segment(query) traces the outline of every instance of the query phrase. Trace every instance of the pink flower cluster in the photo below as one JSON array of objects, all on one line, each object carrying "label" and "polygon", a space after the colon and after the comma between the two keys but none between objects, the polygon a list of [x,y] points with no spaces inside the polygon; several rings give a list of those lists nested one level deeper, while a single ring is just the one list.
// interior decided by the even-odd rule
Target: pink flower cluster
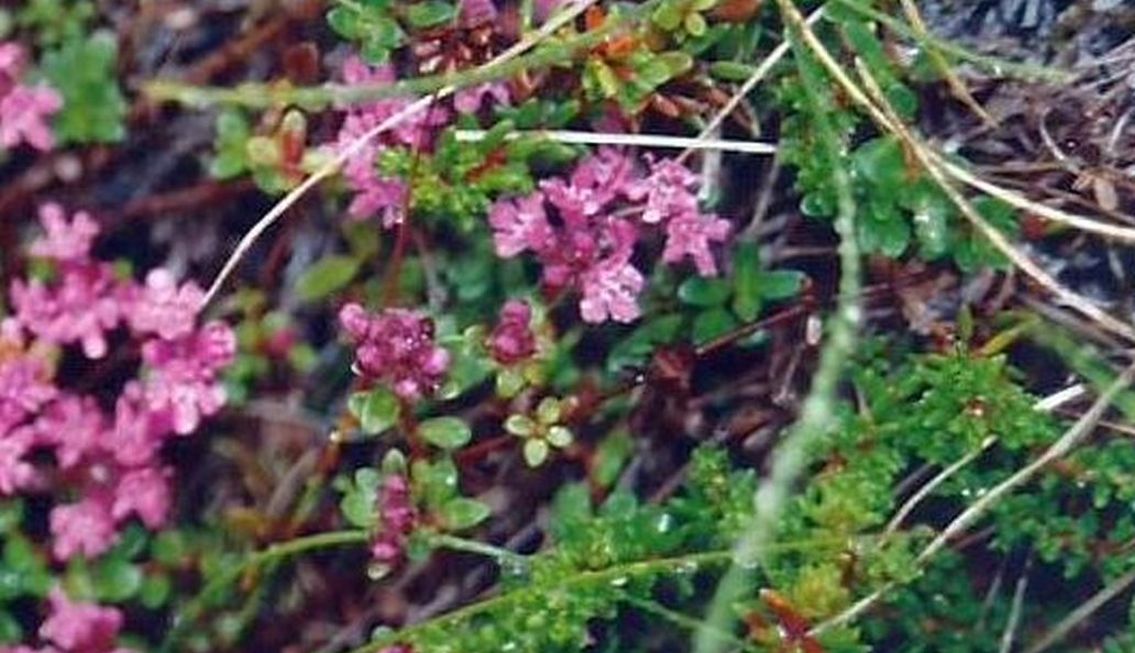
[{"label": "pink flower cluster", "polygon": [[[203,418],[217,412],[226,400],[219,375],[235,356],[236,338],[228,326],[218,322],[196,325],[204,294],[192,282],[178,286],[167,271],[151,270],[144,285],[117,277],[111,265],[91,257],[91,250],[99,226],[82,211],[69,220],[59,206],[45,205],[39,217],[46,234],[31,244],[31,253],[50,262],[53,273],[49,279],[14,280],[9,291],[15,315],[0,322],[0,496],[32,491],[47,491],[33,458],[37,452],[50,451],[75,502],[55,505],[49,516],[53,553],[59,559],[99,556],[115,544],[120,526],[135,517],[150,529],[160,528],[167,519],[171,501],[170,469],[162,464],[158,453],[166,439],[194,432]],[[89,359],[104,358],[120,327],[141,350],[140,376],[126,383],[111,412],[103,409],[97,399],[59,386],[54,378],[55,349],[75,345]]]},{"label": "pink flower cluster", "polygon": [[387,383],[398,396],[407,400],[416,400],[437,390],[445,378],[451,359],[449,352],[435,343],[433,322],[429,317],[417,311],[402,309],[387,309],[378,314],[371,314],[358,304],[345,304],[339,314],[340,324],[356,347],[354,370],[362,377]]},{"label": "pink flower cluster", "polygon": [[405,555],[407,537],[413,532],[418,520],[418,513],[411,496],[409,481],[405,476],[393,474],[385,477],[378,489],[379,528],[371,548],[372,558],[379,564],[392,568],[401,562]]},{"label": "pink flower cluster", "polygon": [[1,42],[0,47],[0,145],[10,150],[24,142],[41,151],[50,150],[56,142],[47,120],[62,108],[63,101],[59,93],[45,84],[30,86],[22,82],[27,64],[27,54],[22,46],[13,42]]},{"label": "pink flower cluster", "polygon": [[494,360],[502,365],[511,365],[527,359],[535,354],[537,349],[536,336],[531,327],[532,310],[528,303],[520,300],[509,300],[501,310],[499,322],[490,334],[488,340],[488,349]]},{"label": "pink flower cluster", "polygon": [[26,646],[0,647],[0,653],[129,653],[129,650],[117,646],[116,641],[123,622],[123,614],[113,607],[103,607],[96,604],[74,602],[57,586],[49,595],[50,613],[37,632],[45,645],[39,648]]},{"label": "pink flower cluster", "polygon": [[641,316],[637,298],[645,283],[642,273],[631,263],[635,247],[650,229],[660,229],[666,234],[662,260],[674,264],[690,258],[701,276],[712,276],[718,271],[710,245],[725,241],[730,231],[729,221],[700,213],[695,192],[698,178],[680,164],[668,158],[650,162],[649,172],[643,175],[628,157],[607,147],[577,166],[568,179],[555,178],[541,182],[539,191],[525,198],[499,200],[489,214],[497,255],[510,258],[527,251],[533,253],[543,265],[543,283],[552,294],[573,287],[581,292],[580,309],[584,320],[595,324],[609,319],[628,323]]},{"label": "pink flower cluster", "polygon": [[[383,227],[389,228],[403,221],[407,187],[405,180],[384,175],[378,169],[380,155],[385,148],[403,146],[426,150],[431,146],[437,130],[450,122],[453,113],[444,106],[434,106],[419,112],[378,136],[360,143],[359,139],[380,126],[413,102],[409,99],[397,98],[348,107],[333,148],[337,152],[352,151],[343,168],[344,177],[354,197],[348,209],[349,216],[358,220],[381,215]],[[506,104],[511,100],[507,86],[501,83],[487,83],[457,91],[453,104],[458,113],[476,113],[487,97],[499,104]],[[350,56],[343,62],[342,77],[347,85],[390,84],[396,80],[393,66],[370,67],[357,56]],[[463,9],[462,20],[468,24],[491,21],[496,11],[491,2],[480,0]]]},{"label": "pink flower cluster", "polygon": [[[357,142],[362,136],[378,127],[411,103],[403,97],[350,107],[339,130],[335,150],[341,152],[350,148],[356,148],[344,165],[343,173],[348,185],[355,194],[348,210],[352,217],[361,219],[381,214],[383,225],[389,227],[402,222],[406,189],[404,180],[383,176],[378,169],[378,158],[384,148],[399,145],[422,147],[426,145],[434,127],[446,124],[449,119],[448,113],[441,109],[421,112],[376,138],[369,139],[360,146]],[[342,74],[345,83],[350,85],[389,84],[395,80],[394,68],[389,65],[377,68],[370,67],[357,56],[351,56],[344,61]]]}]

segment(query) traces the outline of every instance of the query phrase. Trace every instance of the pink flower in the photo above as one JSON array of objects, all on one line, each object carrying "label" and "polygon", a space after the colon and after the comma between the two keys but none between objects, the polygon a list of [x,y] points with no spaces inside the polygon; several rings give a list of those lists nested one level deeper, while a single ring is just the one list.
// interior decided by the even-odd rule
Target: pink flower
[{"label": "pink flower", "polygon": [[652,163],[652,173],[645,179],[628,184],[625,191],[628,198],[635,201],[647,200],[641,220],[647,223],[660,223],[673,217],[697,211],[697,198],[693,191],[698,183],[698,178],[683,165],[671,159],[662,159]]},{"label": "pink flower", "polygon": [[135,513],[150,530],[155,530],[163,526],[168,518],[171,502],[171,496],[168,478],[173,474],[171,468],[160,468],[147,467],[130,471],[120,478],[115,489],[111,513],[115,520],[123,520]]},{"label": "pink flower", "polygon": [[535,0],[534,6],[535,10],[534,12],[536,20],[543,22],[547,20],[564,2],[564,0]]},{"label": "pink flower", "polygon": [[532,311],[528,303],[520,300],[509,300],[501,310],[499,323],[490,334],[488,344],[491,355],[499,364],[510,365],[528,358],[536,352],[536,338],[530,326]]},{"label": "pink flower", "polygon": [[371,548],[372,558],[378,563],[392,567],[401,562],[404,557],[407,538],[415,529],[418,519],[418,513],[413,503],[408,480],[403,475],[389,475],[384,477],[378,491],[379,529]]},{"label": "pink flower", "polygon": [[0,94],[6,94],[23,77],[27,56],[23,46],[15,42],[7,41],[0,44]]},{"label": "pink flower", "polygon": [[703,216],[695,212],[687,212],[669,220],[666,229],[666,241],[662,259],[668,263],[679,263],[687,256],[693,259],[699,274],[703,276],[716,276],[717,268],[710,247],[710,242],[725,242],[730,230],[730,223],[713,215]]},{"label": "pink flower", "polygon": [[144,287],[131,293],[126,317],[131,329],[138,334],[156,334],[164,340],[173,340],[187,336],[194,330],[197,317],[203,305],[204,293],[194,282],[190,281],[178,286],[171,273],[158,267],[148,273]]},{"label": "pink flower", "polygon": [[[110,502],[99,497],[88,496],[77,503],[55,506],[51,511],[49,519],[53,541],[52,546],[55,557],[63,562],[77,555],[81,555],[87,559],[98,557],[112,547],[117,537],[114,520],[110,512]],[[69,648],[65,643],[56,640],[59,645]]]},{"label": "pink flower", "polygon": [[500,82],[488,82],[486,83],[461,89],[454,95],[454,107],[461,114],[477,113],[487,96],[498,105],[507,106],[511,103],[511,96],[507,85]]},{"label": "pink flower", "polygon": [[0,355],[0,436],[39,410],[42,406],[56,397],[59,392],[49,379],[49,371],[45,362],[33,356],[21,353],[6,359]]},{"label": "pink flower", "polygon": [[101,358],[107,351],[106,333],[116,327],[121,317],[120,306],[113,294],[115,288],[113,274],[110,265],[99,263],[66,266],[61,272],[61,278],[49,287],[37,279],[26,283],[18,279],[11,285],[11,299],[18,320],[31,333],[49,343],[61,345],[80,343],[86,356],[93,359]]},{"label": "pink flower", "polygon": [[543,195],[536,193],[527,197],[514,200],[498,200],[490,211],[489,221],[492,228],[495,247],[497,254],[502,257],[512,257],[524,251],[543,252],[554,242],[555,234],[547,219],[543,205]]},{"label": "pink flower", "polygon": [[5,435],[0,432],[0,495],[8,496],[31,486],[37,478],[35,468],[24,458],[31,449],[34,443],[34,436],[28,428],[19,428]]},{"label": "pink flower", "polygon": [[[406,189],[403,181],[386,177],[380,174],[377,168],[379,155],[385,147],[392,145],[407,145],[413,147],[424,147],[432,136],[434,127],[446,124],[449,119],[448,111],[435,108],[418,113],[385,133],[360,143],[360,139],[410,104],[409,100],[401,98],[379,101],[349,108],[334,145],[334,150],[340,152],[350,148],[352,153],[344,165],[343,173],[348,185],[357,194],[348,210],[353,218],[365,218],[381,213],[383,226],[388,228],[401,222]],[[372,68],[355,55],[344,60],[342,73],[347,85],[382,84],[392,83],[396,77],[391,66]]]},{"label": "pink flower", "polygon": [[559,178],[541,181],[540,186],[549,202],[558,210],[569,227],[578,225],[580,221],[597,215],[611,203],[619,194],[623,193],[633,171],[630,160],[613,148],[601,148],[599,152],[576,166],[568,183]]},{"label": "pink flower", "polygon": [[580,302],[581,317],[587,322],[600,323],[610,319],[623,323],[635,321],[642,314],[636,300],[644,285],[644,279],[637,269],[632,266],[626,258],[614,256],[599,263],[588,270],[582,275],[581,284],[583,296]]},{"label": "pink flower", "polygon": [[75,213],[69,223],[63,209],[59,204],[52,202],[42,205],[39,209],[39,219],[46,233],[44,237],[39,238],[31,244],[29,251],[34,256],[54,259],[60,262],[85,260],[89,255],[92,245],[100,230],[98,224],[93,221],[88,213],[81,211]]},{"label": "pink flower", "polygon": [[217,413],[226,401],[226,393],[218,377],[221,370],[233,361],[236,350],[236,336],[226,324],[215,322],[177,340],[151,340],[143,345],[143,360],[152,369],[144,385],[145,401],[150,412],[168,414],[175,432],[181,435],[192,433],[199,425],[202,418]]},{"label": "pink flower", "polygon": [[62,98],[56,90],[44,85],[33,87],[17,85],[0,99],[0,145],[10,149],[24,142],[41,151],[50,150],[54,145],[55,140],[51,129],[46,120],[62,108]]},{"label": "pink flower", "polygon": [[499,12],[497,10],[492,0],[464,0],[459,3],[461,10],[459,19],[461,27],[466,28],[471,28],[492,23],[496,21]]},{"label": "pink flower", "polygon": [[143,387],[136,380],[128,383],[116,401],[114,424],[106,435],[106,448],[119,464],[130,466],[139,466],[148,464],[154,460],[161,445],[163,437],[173,430],[171,419],[167,414],[151,412],[145,398]]},{"label": "pink flower", "polygon": [[402,309],[388,309],[377,315],[370,314],[357,304],[347,304],[340,311],[340,322],[347,334],[356,346],[355,369],[360,376],[386,382],[398,396],[408,400],[414,400],[437,390],[443,381],[450,362],[449,352],[433,343],[433,321],[419,312]]},{"label": "pink flower", "polygon": [[51,611],[49,616],[42,624],[39,630],[40,637],[72,653],[108,653],[115,648],[115,642],[123,621],[122,612],[112,607],[105,607],[90,603],[72,602],[61,588],[57,587],[48,595]]},{"label": "pink flower", "polygon": [[40,442],[55,446],[55,455],[61,468],[66,469],[72,468],[82,460],[99,451],[103,445],[102,439],[106,431],[103,413],[92,398],[64,395],[50,405],[36,420],[34,428]]}]

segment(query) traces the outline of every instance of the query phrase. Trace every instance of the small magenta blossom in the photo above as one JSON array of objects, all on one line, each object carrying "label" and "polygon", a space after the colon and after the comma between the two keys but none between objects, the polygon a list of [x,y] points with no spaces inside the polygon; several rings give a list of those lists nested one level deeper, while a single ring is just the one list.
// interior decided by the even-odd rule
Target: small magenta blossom
[{"label": "small magenta blossom", "polygon": [[463,0],[459,5],[461,10],[459,17],[460,26],[467,29],[490,24],[497,20],[499,13],[493,1],[494,0]]},{"label": "small magenta blossom", "polygon": [[10,430],[36,413],[58,395],[58,390],[50,379],[50,372],[46,361],[20,349],[5,355],[0,344],[0,437],[4,437]]},{"label": "small magenta blossom", "polygon": [[710,246],[714,242],[720,243],[726,241],[731,229],[730,223],[713,215],[704,216],[696,212],[687,212],[671,219],[666,226],[666,242],[663,254],[663,260],[668,263],[678,263],[687,257],[692,259],[699,274],[703,276],[713,276],[717,274],[717,268]]},{"label": "small magenta blossom", "polygon": [[44,230],[45,234],[32,242],[29,251],[33,256],[52,259],[61,262],[81,262],[88,258],[93,244],[100,232],[100,227],[86,211],[77,211],[69,221],[64,210],[58,203],[50,202],[39,207],[39,220]]},{"label": "small magenta blossom", "polygon": [[179,286],[169,271],[159,268],[150,271],[146,276],[145,285],[141,287],[134,286],[125,293],[125,302],[128,306],[125,316],[130,327],[136,334],[155,334],[165,340],[173,340],[188,336],[193,332],[204,301],[204,292],[192,280]]},{"label": "small magenta blossom", "polygon": [[379,529],[371,548],[372,558],[380,564],[393,568],[404,559],[407,539],[417,525],[418,513],[413,503],[408,479],[404,475],[393,474],[385,477],[378,489],[377,501],[379,513]]},{"label": "small magenta blossom", "polygon": [[614,256],[596,263],[582,274],[581,284],[583,297],[580,302],[581,317],[587,322],[600,323],[609,319],[619,322],[632,322],[641,316],[641,310],[637,303],[637,297],[646,282],[641,273],[629,263],[629,259],[618,256]]},{"label": "small magenta blossom", "polygon": [[[76,498],[70,503],[53,505],[48,518],[52,553],[61,562],[75,557],[96,558],[112,548],[125,524],[135,518],[152,531],[166,524],[172,500],[171,469],[160,462],[160,450],[170,438],[190,434],[203,420],[219,411],[226,400],[221,374],[236,356],[236,336],[222,321],[199,325],[204,293],[193,282],[179,284],[167,270],[151,270],[144,284],[116,277],[110,264],[91,258],[91,248],[100,230],[87,213],[79,212],[69,218],[60,206],[46,203],[39,211],[44,233],[31,244],[32,254],[51,262],[53,275],[47,279],[13,280],[9,289],[15,316],[0,321],[0,495],[43,490],[41,466],[56,464],[60,488]],[[56,348],[79,344],[89,359],[105,356],[111,331],[130,336],[142,352],[138,378],[126,380],[110,414],[92,396],[77,394],[55,384]],[[4,57],[11,55],[0,46],[0,84],[3,79]],[[83,647],[80,653],[99,653],[102,649]]]},{"label": "small magenta blossom", "polygon": [[0,99],[0,145],[9,149],[25,143],[38,150],[47,151],[55,146],[55,137],[48,122],[51,116],[62,108],[62,98],[57,91],[45,85],[41,85],[33,87],[18,85]]},{"label": "small magenta blossom", "polygon": [[171,503],[171,495],[169,480],[172,475],[172,468],[146,467],[130,471],[121,477],[114,491],[114,498],[111,507],[111,516],[120,522],[133,514],[138,516],[148,529],[155,530],[165,525],[169,514]]},{"label": "small magenta blossom", "polygon": [[[348,107],[333,148],[335,152],[352,151],[343,168],[344,177],[355,196],[348,210],[350,216],[359,220],[381,214],[383,226],[388,228],[402,222],[407,186],[402,180],[385,177],[377,170],[377,160],[383,149],[392,145],[404,145],[414,147],[426,147],[436,127],[446,124],[450,118],[447,111],[436,108],[418,114],[378,137],[359,142],[361,138],[410,104],[409,99],[397,98]],[[396,77],[391,66],[372,68],[355,55],[344,60],[342,74],[346,85],[391,84]]]},{"label": "small magenta blossom", "polygon": [[494,360],[503,365],[511,365],[529,358],[536,353],[537,347],[536,336],[531,327],[532,310],[527,302],[520,300],[509,300],[500,311],[500,320],[489,336],[488,345],[490,353]]},{"label": "small magenta blossom", "polygon": [[501,82],[488,82],[483,84],[464,88],[456,92],[454,96],[454,107],[458,113],[466,114],[475,113],[480,110],[487,97],[495,106],[509,106],[512,101],[508,85]]},{"label": "small magenta blossom", "polygon": [[580,292],[580,314],[584,321],[598,323],[607,321],[632,322],[642,315],[637,300],[645,285],[645,276],[632,262],[638,242],[657,232],[665,236],[662,260],[675,265],[691,259],[699,275],[708,276],[718,273],[711,246],[726,241],[731,223],[714,215],[701,214],[696,196],[697,177],[678,162],[666,159],[649,162],[649,173],[643,175],[628,157],[611,148],[603,148],[575,168],[567,179],[557,178],[540,181],[540,191],[521,198],[497,200],[488,217],[497,255],[510,258],[529,251],[541,262],[543,287],[551,294],[571,288]]},{"label": "small magenta blossom", "polygon": [[11,284],[10,295],[16,317],[26,329],[39,339],[55,345],[81,344],[83,351],[88,358],[95,359],[102,358],[107,353],[107,333],[117,328],[122,316],[122,307],[116,298],[117,284],[110,264],[96,262],[88,262],[63,267],[57,280],[49,284],[36,279],[27,282],[17,279]]},{"label": "small magenta blossom", "polygon": [[168,414],[154,412],[147,401],[142,384],[137,381],[131,381],[125,385],[115,404],[113,424],[105,436],[107,447],[116,461],[123,466],[131,467],[151,464],[155,460],[166,435],[173,432],[172,419]]},{"label": "small magenta blossom", "polygon": [[437,390],[443,382],[451,360],[450,352],[434,343],[434,321],[420,312],[403,309],[387,309],[378,314],[371,314],[358,304],[351,303],[344,306],[339,313],[340,324],[356,347],[354,369],[363,378],[386,382],[396,394],[406,400],[416,400]]},{"label": "small magenta blossom", "polygon": [[495,203],[489,214],[489,223],[492,228],[495,248],[499,256],[509,258],[526,251],[542,253],[554,246],[556,234],[548,220],[544,208],[544,198],[542,194],[536,193],[532,195],[514,200],[502,200]]},{"label": "small magenta blossom", "polygon": [[642,222],[656,224],[671,218],[691,213],[696,213],[698,209],[696,196],[694,192],[698,184],[698,177],[683,165],[671,159],[661,159],[651,162],[651,174],[645,178],[628,184],[625,191],[628,198],[634,201],[645,201]]},{"label": "small magenta blossom", "polygon": [[116,641],[123,622],[123,614],[116,608],[72,601],[61,588],[55,587],[49,595],[50,614],[38,630],[40,638],[70,653],[110,653],[114,651],[126,653],[124,649],[116,648]]},{"label": "small magenta blossom", "polygon": [[18,43],[4,42],[0,44],[0,146],[10,149],[25,143],[41,151],[51,150],[55,143],[54,135],[48,123],[49,118],[63,107],[62,97],[57,91],[44,84],[30,86],[22,83],[27,61],[26,51]]},{"label": "small magenta blossom", "polygon": [[35,443],[35,436],[29,428],[19,428],[0,437],[0,496],[9,496],[33,486],[39,477],[35,468],[26,458]]},{"label": "small magenta blossom", "polygon": [[98,557],[110,549],[117,539],[117,528],[111,512],[110,498],[98,493],[82,498],[78,503],[54,506],[49,517],[50,530],[53,537],[52,550],[55,557],[62,561],[68,560],[78,555],[88,559]]},{"label": "small magenta blossom", "polygon": [[203,418],[217,413],[226,401],[225,389],[219,377],[221,371],[234,360],[236,351],[236,336],[228,326],[214,321],[197,331],[175,340],[151,340],[143,345],[143,360],[151,371],[144,382],[145,399],[151,412],[168,414],[175,434],[186,435],[196,430]]},{"label": "small magenta blossom", "polygon": [[546,198],[559,212],[564,221],[571,227],[580,227],[585,219],[596,216],[605,209],[621,194],[625,193],[625,185],[630,182],[633,169],[631,160],[612,148],[601,148],[597,153],[578,165],[567,180],[556,178],[541,181],[540,186]]},{"label": "small magenta blossom", "polygon": [[34,430],[40,443],[54,447],[55,457],[62,469],[70,469],[76,467],[83,461],[101,453],[105,445],[104,438],[107,427],[105,418],[100,408],[93,398],[66,394],[62,394],[59,398],[47,407],[34,422]]}]

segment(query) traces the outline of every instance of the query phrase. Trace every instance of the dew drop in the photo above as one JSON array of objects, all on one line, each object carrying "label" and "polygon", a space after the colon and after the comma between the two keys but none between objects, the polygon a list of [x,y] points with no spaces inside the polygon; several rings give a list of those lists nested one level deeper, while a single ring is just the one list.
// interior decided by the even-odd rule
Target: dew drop
[{"label": "dew drop", "polygon": [[387,564],[378,562],[373,562],[368,565],[366,573],[369,579],[373,581],[381,580],[390,574],[392,570],[391,566]]}]

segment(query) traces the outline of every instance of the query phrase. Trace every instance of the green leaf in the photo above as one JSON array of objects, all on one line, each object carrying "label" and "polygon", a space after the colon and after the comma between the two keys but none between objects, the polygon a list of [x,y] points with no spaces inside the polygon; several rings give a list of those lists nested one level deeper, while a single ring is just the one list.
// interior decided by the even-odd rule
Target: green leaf
[{"label": "green leaf", "polygon": [[353,416],[358,420],[363,432],[369,435],[377,435],[397,424],[400,414],[400,403],[393,393],[385,388],[377,388],[368,392],[361,392],[353,394],[348,401],[348,408]]},{"label": "green leaf", "polygon": [[351,282],[357,276],[362,262],[353,256],[340,255],[327,257],[313,265],[300,276],[296,283],[296,292],[301,301],[310,302],[324,298],[341,289]]},{"label": "green leaf", "polygon": [[124,118],[128,107],[117,80],[117,37],[109,31],[99,31],[84,39],[71,39],[55,50],[45,52],[40,66],[44,76],[63,97],[63,107],[54,117],[55,132],[61,143],[105,143],[121,141],[125,136]]},{"label": "green leaf", "polygon": [[676,29],[681,25],[683,18],[683,10],[682,3],[678,0],[664,0],[652,14],[651,19],[657,26],[666,31],[672,31]]},{"label": "green leaf", "polygon": [[348,488],[340,502],[340,509],[345,519],[355,527],[368,529],[374,527],[377,522],[377,491],[381,478],[377,471],[372,468],[364,467],[356,471],[353,482]]},{"label": "green leaf", "polygon": [[735,313],[744,321],[752,321],[760,314],[763,303],[760,280],[762,272],[760,266],[758,244],[750,242],[743,242],[738,245],[734,253],[733,264],[734,297],[732,306]]},{"label": "green leaf", "polygon": [[669,72],[669,77],[671,78],[679,76],[692,69],[694,61],[690,54],[677,50],[671,50],[655,55],[654,60],[660,62],[665,65]]},{"label": "green leaf", "polygon": [[526,440],[523,449],[524,458],[529,467],[539,467],[547,458],[550,452],[549,444],[545,441],[541,439],[534,438]]},{"label": "green leaf", "polygon": [[548,443],[557,448],[564,448],[570,445],[573,441],[574,437],[570,429],[561,425],[554,425],[548,429],[547,438]]},{"label": "green leaf", "polygon": [[743,63],[732,61],[715,61],[710,64],[709,71],[712,76],[727,81],[744,81],[751,77],[756,69],[752,66]]},{"label": "green leaf", "polygon": [[362,261],[355,256],[339,255],[325,258],[313,265],[300,276],[296,283],[296,293],[301,300],[309,302],[325,298],[349,284],[357,275]]},{"label": "green leaf", "polygon": [[883,190],[892,191],[897,195],[901,190],[906,180],[906,163],[901,146],[895,137],[887,136],[874,139],[863,144],[853,153],[853,162],[856,172],[871,183]]},{"label": "green leaf", "polygon": [[805,277],[804,273],[796,270],[770,270],[762,273],[760,277],[760,291],[764,299],[774,301],[795,297],[800,291],[803,285]]},{"label": "green leaf", "polygon": [[535,433],[538,427],[535,421],[527,415],[519,414],[512,414],[507,417],[504,423],[505,430],[511,434],[522,437],[530,437]]},{"label": "green leaf", "polygon": [[338,35],[348,39],[353,39],[358,38],[361,34],[359,16],[357,12],[345,7],[335,7],[327,12],[326,19],[329,25]]},{"label": "green leaf", "polygon": [[127,560],[117,556],[109,556],[101,560],[94,570],[92,580],[96,595],[99,600],[105,602],[119,602],[127,600],[136,595],[141,588],[143,580],[143,575],[141,569]]},{"label": "green leaf", "polygon": [[424,421],[419,424],[418,431],[422,438],[433,445],[446,450],[453,450],[461,448],[471,440],[472,434],[470,427],[463,420],[453,417],[439,417]]},{"label": "green leaf", "polygon": [[452,531],[459,531],[474,527],[482,522],[491,515],[491,509],[484,503],[476,500],[462,497],[457,497],[446,502],[442,507],[441,514],[446,529]]},{"label": "green leaf", "polygon": [[23,638],[23,632],[19,620],[6,609],[0,609],[0,644],[18,644]]},{"label": "green leaf", "polygon": [[615,482],[634,451],[634,441],[626,430],[618,430],[601,441],[596,451],[593,473],[596,482],[602,487],[610,487]]},{"label": "green leaf", "polygon": [[707,27],[706,19],[699,13],[695,12],[691,12],[686,15],[684,22],[685,31],[695,37],[705,34]]},{"label": "green leaf", "polygon": [[657,317],[646,322],[637,328],[626,338],[615,345],[612,349],[606,364],[608,371],[614,372],[629,366],[641,365],[649,358],[656,346],[672,342],[680,334],[684,321],[683,316],[670,314]]},{"label": "green leaf", "polygon": [[910,237],[910,227],[908,222],[901,214],[890,198],[877,198],[869,202],[857,223],[858,236],[862,247],[866,252],[878,252],[893,258],[902,255],[908,245]]},{"label": "green leaf", "polygon": [[167,530],[160,533],[154,538],[151,548],[151,552],[155,560],[166,566],[175,567],[183,563],[190,556],[190,550],[184,532],[176,530]]},{"label": "green leaf", "polygon": [[693,276],[682,283],[678,289],[678,296],[681,301],[692,306],[707,307],[719,306],[724,304],[732,293],[732,289],[729,283],[721,279],[697,276]]},{"label": "green leaf", "polygon": [[416,490],[415,495],[424,497],[426,503],[431,509],[435,510],[442,506],[457,494],[458,471],[454,462],[449,457],[432,462],[421,460],[417,460],[412,464],[411,473]]},{"label": "green leaf", "polygon": [[172,584],[168,575],[161,573],[156,573],[147,576],[144,580],[139,595],[139,599],[144,606],[152,610],[157,609],[164,605],[170,596],[172,589]]},{"label": "green leaf", "polygon": [[10,499],[0,503],[0,533],[7,533],[19,527],[22,522],[24,515],[24,504],[22,500],[18,499]]},{"label": "green leaf", "polygon": [[715,307],[700,313],[696,316],[692,328],[692,338],[695,343],[702,344],[727,333],[736,328],[737,322],[732,313],[722,307]]},{"label": "green leaf", "polygon": [[453,5],[442,0],[425,0],[425,1],[410,5],[406,11],[406,19],[411,26],[418,28],[427,28],[437,26],[452,21],[456,14],[456,10]]}]

